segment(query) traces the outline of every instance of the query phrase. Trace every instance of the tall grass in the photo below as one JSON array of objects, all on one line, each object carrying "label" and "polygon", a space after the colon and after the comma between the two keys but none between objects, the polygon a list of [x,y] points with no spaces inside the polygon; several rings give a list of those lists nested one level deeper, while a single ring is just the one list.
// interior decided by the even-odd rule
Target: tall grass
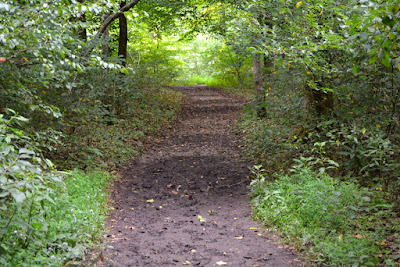
[{"label": "tall grass", "polygon": [[251,184],[252,196],[252,201],[255,213],[255,217],[269,227],[278,230],[298,250],[306,250],[307,254],[314,263],[332,266],[374,266],[380,263],[390,266],[394,266],[394,261],[387,256],[387,241],[392,232],[384,225],[391,224],[395,226],[392,230],[399,230],[395,214],[392,210],[392,205],[384,202],[381,191],[372,192],[367,189],[360,188],[356,183],[339,181],[325,174],[318,174],[307,168],[297,171],[290,175],[278,175],[271,177],[259,166],[253,170],[255,177]]}]

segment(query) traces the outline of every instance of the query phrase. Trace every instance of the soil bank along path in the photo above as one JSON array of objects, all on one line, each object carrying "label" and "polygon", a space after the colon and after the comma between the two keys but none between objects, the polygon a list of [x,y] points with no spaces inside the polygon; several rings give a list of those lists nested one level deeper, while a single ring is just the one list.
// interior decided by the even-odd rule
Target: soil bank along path
[{"label": "soil bank along path", "polygon": [[241,160],[239,156],[239,137],[234,128],[241,113],[243,102],[223,94],[216,89],[203,86],[180,86],[171,88],[185,94],[187,99],[181,119],[165,137],[154,144],[150,150],[136,160],[121,173],[121,177],[115,184],[113,193],[114,207],[108,220],[109,229],[103,265],[110,266],[252,266],[298,266],[299,262],[294,254],[281,246],[274,244],[272,237],[263,233],[259,224],[251,220],[251,211],[247,186],[249,182],[249,167],[252,163]]}]

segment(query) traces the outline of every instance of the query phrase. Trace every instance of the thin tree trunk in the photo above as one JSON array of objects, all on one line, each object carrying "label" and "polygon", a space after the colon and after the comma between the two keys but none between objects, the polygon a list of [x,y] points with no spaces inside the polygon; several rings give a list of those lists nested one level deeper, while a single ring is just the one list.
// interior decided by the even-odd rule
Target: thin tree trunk
[{"label": "thin tree trunk", "polygon": [[[127,52],[128,33],[127,24],[127,20],[123,12],[121,12],[119,18],[119,39],[118,56],[122,58],[123,62],[122,61],[123,66],[126,66]],[[122,1],[120,5],[121,10],[126,4],[126,1]]]},{"label": "thin tree trunk", "polygon": [[99,30],[96,35],[98,37],[105,32],[107,27],[111,24],[111,22],[118,18],[119,18],[120,14],[128,10],[133,7],[141,1],[139,0],[134,0],[126,5],[117,12],[109,16],[102,24]]},{"label": "thin tree trunk", "polygon": [[264,105],[263,105],[265,101],[265,95],[263,90],[264,88],[263,80],[262,67],[261,54],[257,52],[256,51],[253,57],[253,68],[254,82],[256,98],[256,104],[257,116],[260,117],[265,117],[266,115],[266,109]]},{"label": "thin tree trunk", "polygon": [[[102,53],[107,57],[111,56],[110,55],[110,48],[108,43],[109,31],[109,27],[106,27],[106,29],[102,34],[102,40],[103,38],[102,45]],[[106,21],[109,16],[109,14],[105,13],[103,14],[102,15],[102,24]]]},{"label": "thin tree trunk", "polygon": [[[78,35],[80,39],[86,42],[87,40],[87,31],[85,27],[79,27],[78,30]],[[84,12],[81,12],[81,18],[80,16],[79,21],[84,22],[85,24],[86,20],[86,16]],[[78,0],[79,3],[84,3],[85,0]]]},{"label": "thin tree trunk", "polygon": [[134,0],[132,1],[127,4],[117,12],[109,16],[103,20],[102,19],[102,24],[93,39],[87,46],[86,50],[83,54],[83,58],[89,55],[97,45],[97,42],[100,37],[106,32],[108,32],[108,28],[111,23],[116,19],[120,17],[120,14],[132,8],[140,2],[140,0]]},{"label": "thin tree trunk", "polygon": [[253,57],[253,77],[255,89],[256,96],[258,96],[262,95],[263,87],[262,77],[261,60],[261,54],[256,52],[255,53]]}]

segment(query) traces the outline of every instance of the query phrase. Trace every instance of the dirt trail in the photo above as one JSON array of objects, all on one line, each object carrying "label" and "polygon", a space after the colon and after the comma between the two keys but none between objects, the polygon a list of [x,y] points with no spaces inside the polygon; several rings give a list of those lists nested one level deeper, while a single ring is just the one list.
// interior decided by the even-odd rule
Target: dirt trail
[{"label": "dirt trail", "polygon": [[[164,139],[156,142],[148,152],[133,162],[122,174],[122,178],[115,184],[114,199],[114,209],[108,220],[110,230],[105,251],[105,266],[220,266],[298,266],[299,262],[294,254],[287,250],[274,244],[271,236],[262,234],[259,224],[250,220],[251,212],[247,187],[250,163],[242,161],[239,156],[238,137],[234,130],[234,126],[240,114],[243,102],[228,97],[215,89],[202,86],[183,86],[172,88],[185,94],[187,99],[181,120]],[[204,221],[199,220],[199,214]]]}]

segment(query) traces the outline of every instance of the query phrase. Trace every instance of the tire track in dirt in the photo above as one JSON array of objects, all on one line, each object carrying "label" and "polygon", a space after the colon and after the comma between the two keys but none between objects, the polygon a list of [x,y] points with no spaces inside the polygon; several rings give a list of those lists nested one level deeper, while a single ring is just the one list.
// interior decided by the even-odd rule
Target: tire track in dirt
[{"label": "tire track in dirt", "polygon": [[[250,220],[251,213],[247,188],[250,163],[242,161],[239,156],[239,137],[234,130],[234,126],[241,113],[243,102],[229,97],[221,93],[216,89],[203,86],[181,86],[171,88],[185,94],[187,98],[180,121],[164,139],[153,145],[149,151],[135,161],[122,172],[121,177],[115,184],[113,194],[114,206],[107,223],[110,230],[104,254],[106,259],[102,265],[113,266],[217,266],[221,264],[228,266],[298,266],[299,262],[294,254],[288,250],[275,245],[271,236],[262,234],[259,224]],[[199,215],[205,220],[200,222]]]}]

